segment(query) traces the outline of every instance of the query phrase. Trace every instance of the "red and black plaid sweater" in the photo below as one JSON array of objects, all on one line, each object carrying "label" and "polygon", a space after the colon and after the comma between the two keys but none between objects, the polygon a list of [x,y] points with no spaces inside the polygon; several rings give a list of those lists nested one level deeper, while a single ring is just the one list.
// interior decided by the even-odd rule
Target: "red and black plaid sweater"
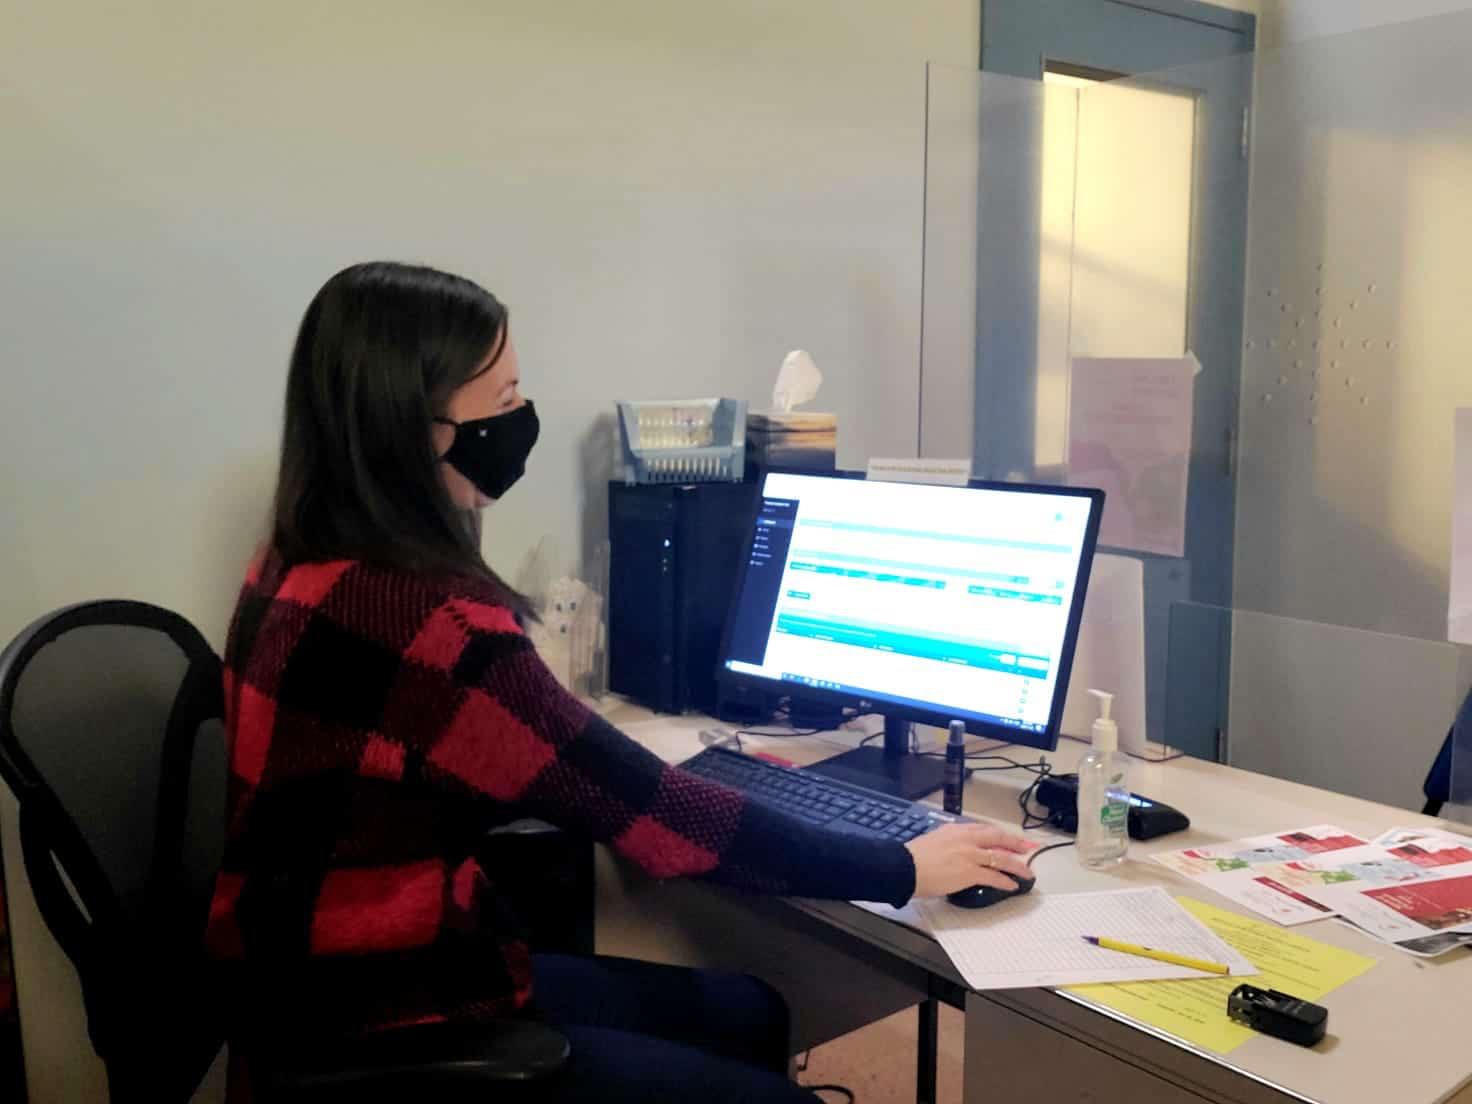
[{"label": "red and black plaid sweater", "polygon": [[243,1016],[329,1029],[358,1030],[416,1021],[491,1019],[527,1005],[533,988],[529,956],[496,892],[496,870],[483,870],[472,856],[489,828],[532,816],[605,842],[658,878],[691,875],[763,892],[902,903],[913,893],[914,865],[902,845],[827,833],[744,800],[740,794],[667,765],[582,706],[556,683],[508,612],[478,580],[428,577],[349,561],[283,567],[270,555],[246,577],[226,650],[227,725],[231,738],[227,845],[211,909],[209,940],[215,955],[238,963]]}]

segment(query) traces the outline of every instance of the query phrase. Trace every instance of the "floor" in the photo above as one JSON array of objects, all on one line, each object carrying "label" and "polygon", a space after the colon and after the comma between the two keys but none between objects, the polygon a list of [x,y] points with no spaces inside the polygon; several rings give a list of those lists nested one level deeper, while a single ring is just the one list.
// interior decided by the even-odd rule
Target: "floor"
[{"label": "floor", "polygon": [[[917,1012],[911,1008],[811,1051],[806,1070],[797,1076],[803,1085],[840,1084],[854,1092],[856,1104],[911,1104],[915,1101]],[[962,1091],[963,1013],[943,1005],[940,1011],[937,1104],[960,1104]],[[821,1094],[825,1104],[835,1104],[842,1098],[837,1094]]]}]

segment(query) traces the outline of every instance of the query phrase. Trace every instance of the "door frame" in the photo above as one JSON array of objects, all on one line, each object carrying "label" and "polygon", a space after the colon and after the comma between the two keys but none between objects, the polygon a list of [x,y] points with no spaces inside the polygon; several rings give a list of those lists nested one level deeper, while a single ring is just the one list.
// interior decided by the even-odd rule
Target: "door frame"
[{"label": "door frame", "polygon": [[[1122,7],[1137,9],[1150,13],[1163,15],[1245,35],[1249,51],[1256,49],[1258,17],[1250,13],[1226,8],[1199,0],[1099,0]],[[985,30],[985,11],[988,0],[978,0],[980,16],[978,30],[978,65],[984,68]]]},{"label": "door frame", "polygon": [[[1085,69],[1197,97],[1197,144],[1194,153],[1186,332],[1188,345],[1208,362],[1197,384],[1185,561],[1126,552],[1145,561],[1146,683],[1148,737],[1210,758],[1226,720],[1226,701],[1206,702],[1190,734],[1166,731],[1166,699],[1172,606],[1187,599],[1210,606],[1231,607],[1234,569],[1230,549],[1235,537],[1235,451],[1240,405],[1246,269],[1246,224],[1250,161],[1236,106],[1250,113],[1252,66],[1245,67],[1245,85],[1234,69],[1212,70],[1212,60],[1250,55],[1257,45],[1256,15],[1193,0],[1090,0],[1075,23],[1058,22],[1076,0],[1014,0],[1004,8],[1000,0],[980,0],[982,69],[1041,82],[1050,60],[1063,69]],[[1018,266],[1003,274],[978,265],[974,448],[981,475],[996,479],[1009,469],[1030,470],[1036,414],[1031,381],[1017,379],[1013,362],[1036,362],[1037,286]],[[1022,269],[1036,252],[1034,222],[1027,214],[1039,184],[1020,163],[991,181],[979,197],[980,253],[1016,257]],[[991,137],[998,148],[1032,149],[1029,136],[1041,130],[1041,100],[1000,119]],[[1155,43],[1136,32],[1155,18],[1192,23]],[[1241,239],[1224,247],[1222,236],[1238,219],[1240,202]],[[1208,41],[1220,34],[1239,36],[1214,55]],[[1207,300],[1238,311],[1233,322],[1231,309],[1205,310]],[[997,425],[996,409],[1009,411],[1009,418]],[[994,49],[987,51],[989,22]]]}]

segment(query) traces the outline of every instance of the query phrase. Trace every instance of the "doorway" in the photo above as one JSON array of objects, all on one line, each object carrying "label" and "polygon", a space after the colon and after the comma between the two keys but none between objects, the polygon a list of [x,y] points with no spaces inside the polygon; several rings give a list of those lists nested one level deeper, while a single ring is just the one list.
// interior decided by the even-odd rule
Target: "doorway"
[{"label": "doorway", "polygon": [[1247,219],[1249,133],[1255,16],[1191,0],[983,0],[981,57],[983,70],[1042,81],[1045,93],[1006,117],[1004,141],[982,135],[989,148],[1040,151],[1019,164],[984,156],[980,167],[975,437],[978,474],[990,478],[1058,478],[1067,468],[1069,383],[1073,357],[1196,357],[1203,366],[1194,386],[1184,557],[1172,558],[1108,549],[1145,560],[1146,675],[1150,738],[1213,759],[1226,703],[1200,702],[1199,722],[1164,733],[1171,610],[1186,598],[1209,607],[1231,608],[1236,497],[1235,454],[1240,389]]}]

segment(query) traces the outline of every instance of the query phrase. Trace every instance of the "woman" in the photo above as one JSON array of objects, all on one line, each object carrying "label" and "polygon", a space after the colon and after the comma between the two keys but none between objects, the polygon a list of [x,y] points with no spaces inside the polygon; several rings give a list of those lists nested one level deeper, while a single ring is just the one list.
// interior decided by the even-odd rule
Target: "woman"
[{"label": "woman", "polygon": [[1012,888],[1028,843],[993,828],[950,826],[903,845],[818,831],[661,762],[562,691],[520,629],[529,607],[480,558],[478,514],[514,485],[539,434],[535,409],[524,399],[505,308],[475,283],[426,268],[372,262],[333,276],[307,308],[291,359],[272,543],[247,576],[226,647],[227,722],[232,741],[228,841],[210,917],[211,948],[239,964],[241,1031],[360,1031],[414,1022],[537,1015],[565,1030],[573,1048],[571,1067],[536,1100],[812,1100],[786,1079],[785,1007],[770,989],[751,979],[616,960],[529,955],[496,889],[496,870],[482,870],[473,856],[488,829],[530,815],[607,843],[656,877],[693,876],[761,892],[900,903],[981,883]]}]

